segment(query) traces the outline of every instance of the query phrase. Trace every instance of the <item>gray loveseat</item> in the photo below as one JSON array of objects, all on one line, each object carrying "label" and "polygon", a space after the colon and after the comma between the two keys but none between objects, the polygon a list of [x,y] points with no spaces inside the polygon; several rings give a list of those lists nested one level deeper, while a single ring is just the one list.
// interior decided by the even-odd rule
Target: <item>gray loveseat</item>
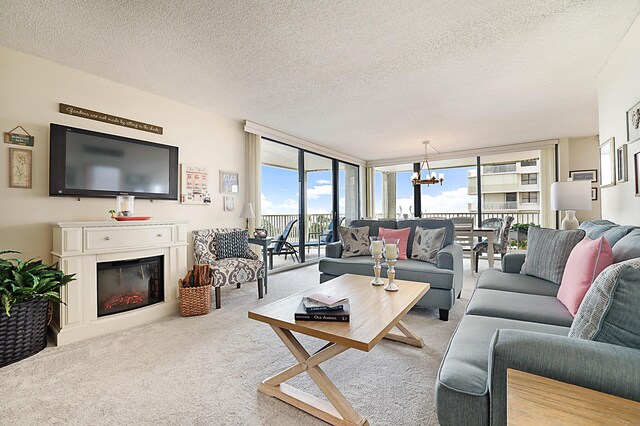
[{"label": "gray loveseat", "polygon": [[[350,227],[356,227],[369,226],[369,235],[377,236],[380,227],[395,229],[411,228],[407,248],[407,254],[408,260],[399,260],[395,266],[397,279],[431,283],[431,288],[416,305],[431,308],[439,308],[440,319],[447,321],[449,311],[462,291],[463,280],[462,247],[453,243],[455,232],[454,224],[449,220],[425,220],[355,220],[350,223]],[[326,245],[326,257],[320,260],[319,266],[321,283],[347,273],[359,275],[374,276],[372,256],[363,256],[342,258],[342,243],[338,242]],[[418,225],[428,229],[445,228],[446,230],[443,248],[438,252],[436,264],[411,259],[413,241],[415,230]],[[381,276],[386,277],[387,265],[383,262]]]},{"label": "gray loveseat", "polygon": [[[571,314],[556,298],[559,286],[554,283],[531,276],[519,274],[525,258],[525,254],[508,254],[503,258],[502,271],[495,269],[484,270],[478,277],[475,290],[463,318],[451,339],[438,373],[436,384],[436,411],[441,425],[506,425],[506,374],[508,368],[515,369],[631,399],[640,402],[640,350],[606,343],[567,337],[573,321]],[[628,226],[619,226],[607,221],[594,221],[581,225],[591,239],[604,236],[614,248],[614,262],[640,257],[640,229]]]}]

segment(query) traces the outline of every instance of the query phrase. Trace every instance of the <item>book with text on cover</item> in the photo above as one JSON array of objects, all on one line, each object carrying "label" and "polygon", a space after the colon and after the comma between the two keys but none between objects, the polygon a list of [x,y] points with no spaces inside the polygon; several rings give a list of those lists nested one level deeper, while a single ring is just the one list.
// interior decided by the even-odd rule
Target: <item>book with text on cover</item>
[{"label": "book with text on cover", "polygon": [[304,299],[300,304],[294,315],[294,319],[297,321],[319,321],[342,322],[350,322],[350,310],[348,302],[344,304],[343,309],[341,310],[317,312],[307,312],[304,305]]}]

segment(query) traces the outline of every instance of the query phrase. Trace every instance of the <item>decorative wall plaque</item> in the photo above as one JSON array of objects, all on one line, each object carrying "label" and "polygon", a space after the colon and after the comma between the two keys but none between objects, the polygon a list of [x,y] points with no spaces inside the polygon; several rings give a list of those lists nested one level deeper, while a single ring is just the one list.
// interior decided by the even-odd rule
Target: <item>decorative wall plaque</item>
[{"label": "decorative wall plaque", "polygon": [[[16,126],[8,132],[4,132],[4,142],[9,144],[13,144],[26,146],[33,147],[34,145],[34,137],[29,134],[22,126]],[[17,129],[21,129],[25,134],[17,133],[12,132]]]},{"label": "decorative wall plaque", "polygon": [[60,103],[59,106],[59,112],[65,114],[76,116],[121,126],[162,135],[164,131],[162,127],[112,115],[87,109]]}]

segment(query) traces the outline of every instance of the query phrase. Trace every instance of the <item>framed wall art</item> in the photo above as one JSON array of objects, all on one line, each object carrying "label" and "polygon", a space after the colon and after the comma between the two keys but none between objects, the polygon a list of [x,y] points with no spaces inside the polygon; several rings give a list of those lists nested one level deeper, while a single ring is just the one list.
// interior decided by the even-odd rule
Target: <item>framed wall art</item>
[{"label": "framed wall art", "polygon": [[230,195],[224,195],[223,199],[223,203],[224,211],[231,212],[235,210],[235,200],[234,196]]},{"label": "framed wall art", "polygon": [[600,155],[600,187],[609,187],[615,185],[616,181],[615,180],[615,141],[613,137],[600,145],[599,151]]},{"label": "framed wall art", "polygon": [[628,164],[627,143],[616,149],[616,176],[617,182],[624,182],[628,181]]},{"label": "framed wall art", "polygon": [[634,159],[635,179],[635,195],[636,197],[640,197],[640,152],[638,152],[634,154]]},{"label": "framed wall art", "polygon": [[230,193],[237,194],[239,191],[239,174],[236,172],[224,171],[220,171],[220,193]]},{"label": "framed wall art", "polygon": [[630,142],[640,139],[640,102],[639,102],[629,110],[628,110],[626,114],[627,130],[627,141]]},{"label": "framed wall art", "polygon": [[181,185],[180,204],[187,204],[204,205],[211,204],[211,196],[209,190],[209,176],[206,168],[204,167],[189,166],[182,164],[181,167]]},{"label": "framed wall art", "polygon": [[591,188],[591,200],[593,201],[597,201],[598,197],[598,189],[596,188]]},{"label": "framed wall art", "polygon": [[9,148],[9,188],[32,188],[32,151],[27,149],[15,148]]},{"label": "framed wall art", "polygon": [[582,181],[587,180],[594,183],[598,182],[598,173],[596,169],[592,170],[579,170],[569,171],[569,177],[574,181]]}]

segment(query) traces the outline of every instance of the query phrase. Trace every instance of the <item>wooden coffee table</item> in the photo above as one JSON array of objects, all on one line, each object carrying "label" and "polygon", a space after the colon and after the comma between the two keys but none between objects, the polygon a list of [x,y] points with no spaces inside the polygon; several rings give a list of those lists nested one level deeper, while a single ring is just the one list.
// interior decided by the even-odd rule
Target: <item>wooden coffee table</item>
[{"label": "wooden coffee table", "polygon": [[[387,292],[380,286],[370,286],[371,277],[346,274],[314,288],[248,312],[249,318],[269,324],[296,359],[298,363],[278,374],[263,381],[257,389],[264,394],[275,397],[333,425],[368,425],[368,421],[356,411],[319,366],[320,364],[351,348],[369,352],[383,337],[422,348],[424,344],[423,340],[411,332],[401,320],[406,314],[429,289],[429,284],[417,282],[396,280],[399,292]],[[352,320],[347,323],[311,321],[295,321],[294,316],[302,297],[317,291],[349,297]],[[326,397],[328,401],[323,400],[284,383],[303,372],[307,373]],[[311,356],[293,335],[293,331],[327,341],[327,345]],[[389,332],[395,326],[401,334]]]}]

